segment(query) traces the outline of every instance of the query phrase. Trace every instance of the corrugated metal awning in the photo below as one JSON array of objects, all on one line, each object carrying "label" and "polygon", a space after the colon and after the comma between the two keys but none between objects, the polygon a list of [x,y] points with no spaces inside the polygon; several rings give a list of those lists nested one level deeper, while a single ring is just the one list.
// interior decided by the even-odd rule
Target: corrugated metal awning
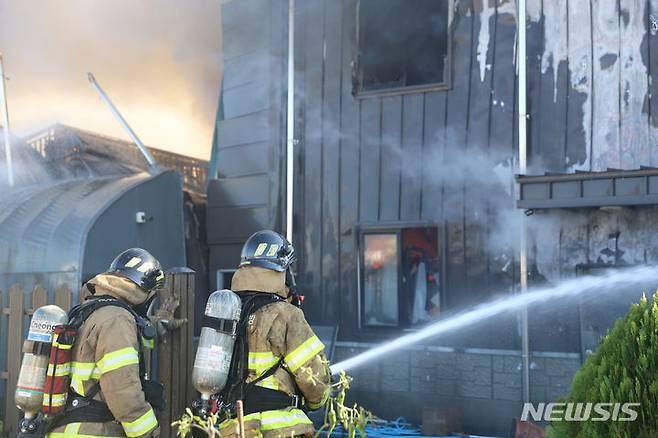
[{"label": "corrugated metal awning", "polygon": [[520,187],[517,207],[525,209],[568,208],[578,208],[612,206],[630,206],[658,204],[658,168],[642,167],[640,169],[630,170],[609,169],[599,172],[584,172],[578,171],[568,174],[549,174],[534,176],[518,175],[516,178]]}]

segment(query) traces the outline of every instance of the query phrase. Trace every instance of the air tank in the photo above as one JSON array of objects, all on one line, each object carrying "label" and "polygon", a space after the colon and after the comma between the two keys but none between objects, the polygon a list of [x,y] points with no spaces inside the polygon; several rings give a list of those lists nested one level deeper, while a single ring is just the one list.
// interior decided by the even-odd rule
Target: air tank
[{"label": "air tank", "polygon": [[193,367],[192,378],[194,386],[201,394],[202,400],[208,400],[210,396],[217,393],[223,389],[227,382],[236,335],[236,331],[241,311],[241,300],[236,294],[226,288],[212,293],[208,299],[203,320],[199,343]]},{"label": "air tank", "polygon": [[15,393],[15,402],[17,407],[24,412],[26,418],[33,418],[38,414],[42,406],[44,383],[45,383],[54,326],[68,323],[68,313],[56,305],[46,305],[35,310],[30,323],[28,335],[23,345],[23,357]]}]

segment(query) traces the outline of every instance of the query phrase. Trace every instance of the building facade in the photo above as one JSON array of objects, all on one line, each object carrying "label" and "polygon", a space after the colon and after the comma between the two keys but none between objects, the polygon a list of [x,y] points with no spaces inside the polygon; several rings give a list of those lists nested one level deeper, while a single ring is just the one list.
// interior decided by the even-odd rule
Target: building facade
[{"label": "building facade", "polygon": [[[298,283],[307,297],[304,310],[313,323],[340,327],[335,360],[350,357],[379,343],[476,305],[519,292],[519,234],[522,212],[517,206],[518,130],[515,1],[504,0],[302,0],[295,5],[295,70],[294,243],[299,252]],[[628,170],[658,164],[658,64],[658,1],[549,1],[527,0],[528,153],[530,174],[597,172],[611,168]],[[253,232],[264,227],[284,231],[288,14],[287,0],[234,0],[223,3],[224,78],[213,152],[217,175],[210,175],[207,216],[211,282],[222,287],[238,262],[241,243]],[[403,416],[420,421],[424,408],[444,409],[468,433],[507,433],[511,417],[521,415],[522,391],[520,323],[516,314],[509,314],[448,334],[351,371],[355,378],[353,397],[380,416]],[[612,265],[654,264],[658,258],[653,230],[654,206],[628,207],[576,204],[565,207],[528,209],[530,286],[550,285]],[[567,392],[574,373],[606,328],[581,301],[560,306],[547,304],[530,309],[531,400],[552,401]],[[622,306],[611,312],[613,319],[624,311]]]}]

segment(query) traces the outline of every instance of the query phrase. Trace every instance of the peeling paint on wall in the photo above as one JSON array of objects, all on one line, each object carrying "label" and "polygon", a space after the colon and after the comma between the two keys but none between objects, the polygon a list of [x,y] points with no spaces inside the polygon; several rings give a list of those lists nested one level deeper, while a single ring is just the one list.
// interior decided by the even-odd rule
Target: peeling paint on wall
[{"label": "peeling paint on wall", "polygon": [[619,15],[616,2],[604,1],[596,1],[592,6],[593,73],[594,77],[593,86],[593,94],[594,98],[593,107],[592,156],[592,170],[604,170],[609,167],[619,168],[621,165],[619,155],[620,136],[619,125],[619,59],[612,56],[619,53],[620,36],[619,23]]},{"label": "peeling paint on wall", "polygon": [[[569,81],[571,89],[569,99],[573,101],[578,97],[573,94],[579,93],[582,100],[581,113],[581,126],[585,148],[585,159],[580,162],[573,162],[567,163],[568,171],[583,170],[590,170],[591,130],[592,106],[592,91],[591,38],[582,38],[582,35],[591,35],[591,27],[590,6],[589,2],[577,1],[568,3],[568,21],[571,26],[578,26],[579,32],[569,32],[568,39]],[[576,140],[570,134],[567,139],[572,142]],[[566,148],[571,149],[569,143]],[[575,116],[570,113],[570,118]]]},{"label": "peeling paint on wall", "polygon": [[544,51],[542,55],[541,70],[542,74],[546,74],[551,66],[553,73],[553,80],[554,90],[553,101],[557,102],[557,89],[559,64],[563,61],[567,61],[567,38],[568,34],[567,29],[568,22],[567,15],[567,7],[566,0],[552,0],[543,3],[544,35]]},{"label": "peeling paint on wall", "polygon": [[620,147],[621,157],[621,167],[627,169],[650,164],[650,157],[648,141],[648,121],[647,114],[643,110],[648,91],[647,68],[643,61],[642,50],[647,34],[647,19],[646,2],[639,0],[621,0],[620,4],[622,16],[620,53],[621,71],[620,75],[621,87],[621,132],[620,136],[622,140]]},{"label": "peeling paint on wall", "polygon": [[477,58],[479,63],[480,77],[481,82],[484,82],[486,70],[490,69],[490,65],[487,64],[487,57],[490,41],[490,20],[495,14],[495,7],[490,5],[490,0],[482,0],[482,9],[480,13],[480,28],[478,37]]}]

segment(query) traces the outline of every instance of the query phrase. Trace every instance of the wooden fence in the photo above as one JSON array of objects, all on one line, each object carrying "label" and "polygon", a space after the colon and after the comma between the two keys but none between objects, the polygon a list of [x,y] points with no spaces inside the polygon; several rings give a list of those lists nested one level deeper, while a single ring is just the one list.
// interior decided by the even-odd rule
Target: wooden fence
[{"label": "wooden fence", "polygon": [[[186,269],[177,269],[167,273],[166,287],[160,292],[160,304],[151,319],[159,330],[153,357],[148,360],[152,376],[165,385],[165,397],[167,401],[167,409],[158,415],[163,437],[173,436],[169,424],[180,416],[196,395],[191,382],[192,367],[194,358],[193,342],[194,318],[194,272]],[[69,287],[65,285],[61,286],[54,291],[54,302],[49,302],[47,290],[39,284],[34,287],[28,301],[22,286],[17,284],[10,287],[8,294],[8,307],[2,309],[2,317],[7,318],[8,326],[7,333],[0,333],[0,342],[6,343],[7,370],[0,369],[0,378],[6,382],[4,394],[0,394],[5,403],[0,437],[16,437],[16,429],[19,419],[19,412],[14,403],[14,394],[22,357],[22,346],[29,320],[35,309],[46,304],[55,304],[66,310],[71,309],[73,294]]]}]

